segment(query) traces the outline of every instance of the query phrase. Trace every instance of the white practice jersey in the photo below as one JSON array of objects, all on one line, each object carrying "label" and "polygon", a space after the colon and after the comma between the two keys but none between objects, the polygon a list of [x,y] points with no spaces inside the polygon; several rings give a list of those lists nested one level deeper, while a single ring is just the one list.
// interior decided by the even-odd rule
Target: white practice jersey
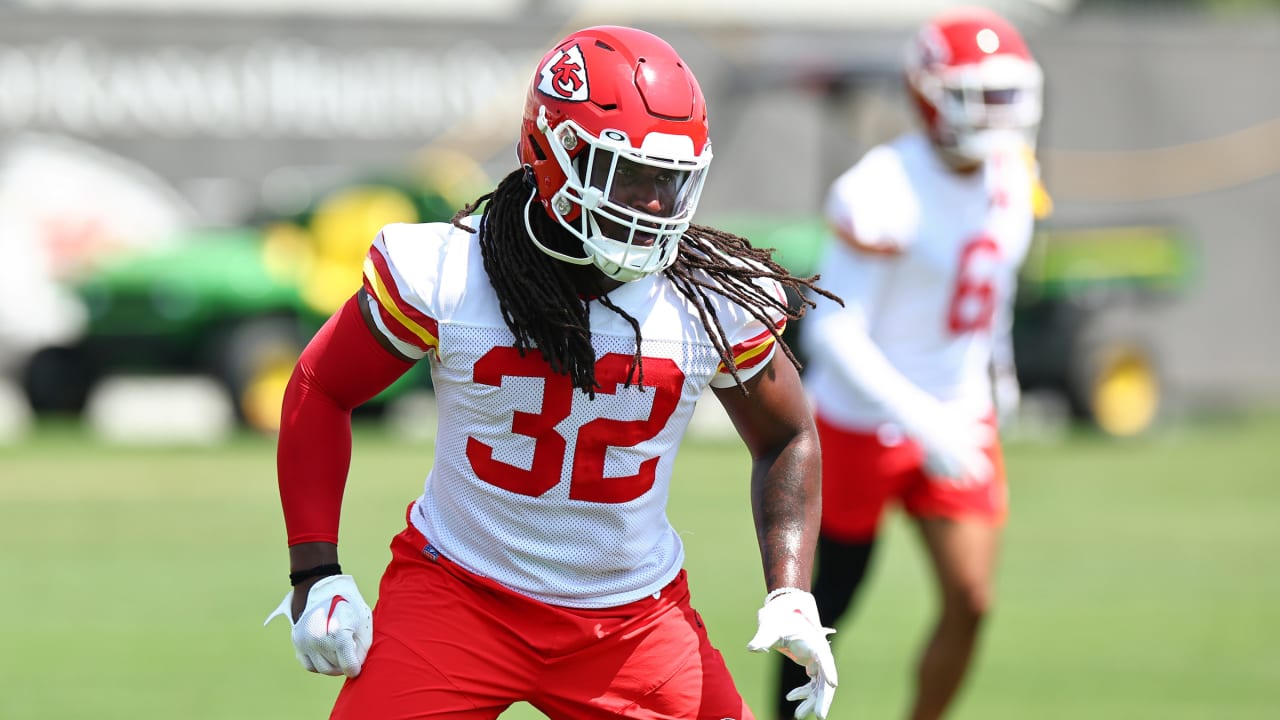
[{"label": "white practice jersey", "polygon": [[[911,133],[873,149],[831,185],[825,212],[831,227],[856,239],[859,249],[843,238],[833,237],[819,269],[824,287],[845,300],[845,307],[821,302],[805,321],[807,330],[837,312],[841,322],[826,327],[865,333],[892,367],[918,389],[977,418],[993,412],[989,371],[994,342],[1007,342],[1018,268],[1026,256],[1034,228],[1032,197],[1036,181],[1034,165],[1017,148],[988,160],[980,171],[962,176],[948,170],[923,134]],[[861,363],[864,359],[830,351],[823,338],[803,335],[810,358],[805,381],[821,415],[849,428],[872,430],[896,421],[890,404],[845,379],[854,374],[839,372],[840,363]]]},{"label": "white practice jersey", "polygon": [[[708,386],[727,387],[734,385],[695,309],[663,274],[624,284],[608,297],[641,324],[644,386],[624,387],[635,351],[635,334],[627,321],[595,300],[590,310],[598,389],[593,400],[572,386],[568,376],[553,373],[537,351],[519,355],[483,265],[477,236],[445,223],[388,225],[376,239],[365,262],[365,283],[374,317],[386,337],[408,356],[429,358],[440,419],[433,466],[410,520],[442,554],[465,568],[528,596],[556,605],[587,608],[615,606],[654,594],[675,577],[683,563],[683,546],[665,514],[673,463],[696,402]],[[746,380],[768,364],[776,349],[773,334],[741,308],[721,297],[717,314],[730,338],[740,377]],[[782,288],[763,280],[782,298]],[[466,222],[478,228],[478,216]]]}]

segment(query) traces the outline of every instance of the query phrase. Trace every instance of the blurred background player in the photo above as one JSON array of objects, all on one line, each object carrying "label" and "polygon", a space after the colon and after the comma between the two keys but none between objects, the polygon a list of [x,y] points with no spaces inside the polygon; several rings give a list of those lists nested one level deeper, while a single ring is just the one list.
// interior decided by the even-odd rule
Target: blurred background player
[{"label": "blurred background player", "polygon": [[[941,593],[941,613],[919,660],[911,719],[941,717],[963,681],[992,598],[998,544],[1007,504],[1004,471],[996,432],[997,416],[1014,411],[1018,395],[1009,335],[1016,274],[1031,241],[1039,184],[1032,150],[1042,110],[1042,72],[1016,29],[991,11],[965,8],[945,12],[924,25],[909,44],[905,66],[907,86],[924,127],[873,149],[831,185],[825,212],[835,237],[819,270],[825,286],[844,299],[844,307],[823,303],[806,323],[802,341],[811,360],[805,383],[814,401],[823,454],[823,518],[814,589],[822,621],[831,627],[841,619],[864,578],[886,504],[896,501],[917,524]],[[782,667],[777,716],[790,715],[783,696],[803,675]]]},{"label": "blurred background player", "polygon": [[[365,262],[364,285],[320,330],[302,355],[286,393],[278,447],[279,488],[289,537],[293,589],[275,612],[290,618],[297,657],[309,671],[348,676],[332,711],[335,718],[495,718],[516,701],[526,701],[552,718],[752,718],[690,601],[681,540],[665,515],[674,458],[699,397],[711,387],[752,453],[751,493],[767,592],[750,650],[777,649],[801,665],[800,715],[825,718],[837,680],[826,636],[808,588],[819,517],[819,454],[816,430],[791,353],[779,339],[789,317],[784,287],[815,290],[740,238],[691,223],[711,158],[705,101],[694,77],[667,42],[634,28],[595,27],[571,34],[543,57],[529,87],[518,150],[521,166],[449,223],[387,225],[376,238]],[[373,615],[337,562],[339,511],[351,455],[350,412],[428,357],[440,416],[433,467],[398,536]]]}]

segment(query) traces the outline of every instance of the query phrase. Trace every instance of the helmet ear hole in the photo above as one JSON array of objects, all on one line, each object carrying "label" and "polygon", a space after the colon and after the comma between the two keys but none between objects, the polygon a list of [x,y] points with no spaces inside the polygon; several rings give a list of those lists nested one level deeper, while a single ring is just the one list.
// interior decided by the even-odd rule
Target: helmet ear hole
[{"label": "helmet ear hole", "polygon": [[545,153],[544,153],[537,140],[531,133],[527,137],[528,147],[532,150],[538,162],[544,162],[548,159]]}]

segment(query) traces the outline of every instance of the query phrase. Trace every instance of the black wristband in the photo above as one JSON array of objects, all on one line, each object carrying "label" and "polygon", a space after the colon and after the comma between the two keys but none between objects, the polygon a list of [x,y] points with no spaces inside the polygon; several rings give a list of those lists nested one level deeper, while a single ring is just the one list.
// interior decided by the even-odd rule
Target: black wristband
[{"label": "black wristband", "polygon": [[289,574],[289,578],[291,586],[295,586],[307,579],[332,576],[342,574],[341,566],[337,563],[319,565],[311,568],[292,572]]}]

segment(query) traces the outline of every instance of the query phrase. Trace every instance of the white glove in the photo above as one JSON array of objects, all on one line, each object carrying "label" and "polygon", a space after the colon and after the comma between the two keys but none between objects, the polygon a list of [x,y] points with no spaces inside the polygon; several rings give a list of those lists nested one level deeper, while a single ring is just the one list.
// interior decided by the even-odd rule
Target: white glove
[{"label": "white glove", "polygon": [[911,419],[903,423],[905,431],[923,450],[925,473],[932,479],[961,487],[975,486],[990,482],[994,475],[994,469],[985,449],[995,441],[995,430],[985,422],[968,417],[937,403],[927,411],[914,413]]},{"label": "white glove", "polygon": [[309,671],[327,675],[355,677],[359,675],[372,641],[372,612],[362,597],[351,575],[337,575],[324,578],[312,585],[308,593],[306,605],[297,622],[293,622],[291,611],[293,591],[289,592],[277,608],[266,619],[264,626],[277,616],[282,615],[289,619],[292,627],[291,635],[297,659]]},{"label": "white glove", "polygon": [[785,698],[790,701],[801,701],[794,714],[796,718],[816,717],[820,720],[827,718],[833,699],[838,680],[834,659],[827,637],[836,630],[822,627],[813,595],[808,592],[792,588],[780,588],[767,595],[764,605],[758,612],[758,631],[748,644],[748,649],[753,652],[766,652],[772,648],[804,667],[810,679],[808,684],[791,690]]},{"label": "white glove", "polygon": [[999,426],[1002,430],[1010,427],[1017,420],[1021,399],[1021,390],[1015,371],[999,371],[994,374],[993,383],[993,397]]}]

